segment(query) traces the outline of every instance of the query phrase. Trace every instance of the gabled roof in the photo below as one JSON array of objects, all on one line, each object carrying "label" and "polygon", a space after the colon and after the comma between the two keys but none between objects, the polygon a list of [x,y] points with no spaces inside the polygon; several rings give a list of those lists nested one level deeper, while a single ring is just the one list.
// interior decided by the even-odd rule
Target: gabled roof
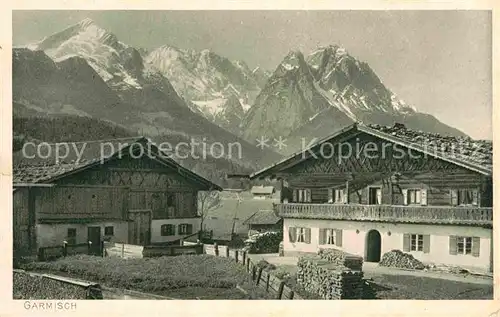
[{"label": "gabled roof", "polygon": [[311,146],[284,159],[272,165],[254,173],[248,177],[251,179],[268,176],[295,165],[311,157],[311,152],[318,151],[322,144],[328,142],[335,143],[344,141],[362,132],[404,147],[454,164],[484,175],[492,176],[493,158],[493,148],[492,141],[488,140],[475,140],[463,137],[442,136],[438,134],[428,133],[421,131],[416,131],[408,129],[402,124],[395,124],[393,127],[377,125],[365,125],[361,123],[354,123],[315,143]]},{"label": "gabled roof", "polygon": [[273,210],[259,210],[251,216],[246,220],[245,219],[244,224],[248,225],[252,224],[257,225],[261,225],[274,224],[278,223],[281,219]]},{"label": "gabled roof", "polygon": [[265,194],[269,195],[273,194],[275,191],[275,190],[273,186],[253,186],[251,189],[251,193],[255,195],[256,194],[267,195]]},{"label": "gabled roof", "polygon": [[[208,189],[222,190],[222,188],[199,175],[181,166],[170,157],[168,153],[159,150],[155,143],[144,137],[137,137],[133,138],[126,138],[106,140],[53,143],[45,143],[40,148],[40,154],[34,146],[28,146],[22,151],[14,152],[13,157],[13,176],[14,188],[18,184],[24,186],[31,184],[50,183],[58,179],[110,161],[128,156],[132,153],[140,158],[145,156],[175,170],[178,173]],[[139,150],[141,145],[144,151],[144,155],[137,155]]]}]

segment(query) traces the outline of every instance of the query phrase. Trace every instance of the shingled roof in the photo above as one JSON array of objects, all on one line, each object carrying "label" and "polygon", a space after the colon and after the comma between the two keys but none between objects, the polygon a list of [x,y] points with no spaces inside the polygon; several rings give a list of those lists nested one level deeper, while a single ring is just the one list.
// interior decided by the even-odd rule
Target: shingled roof
[{"label": "shingled roof", "polygon": [[270,225],[278,223],[281,219],[273,210],[259,210],[251,216],[246,220],[245,219],[244,224],[251,225],[249,224],[258,225]]},{"label": "shingled roof", "polygon": [[251,193],[255,195],[270,195],[274,193],[275,191],[274,187],[272,186],[253,186],[251,189]]},{"label": "shingled roof", "polygon": [[24,150],[18,151],[13,154],[13,180],[14,186],[22,184],[31,184],[50,183],[69,174],[72,174],[98,164],[104,163],[112,159],[124,157],[132,152],[142,146],[144,150],[151,149],[150,153],[145,151],[145,154],[152,154],[150,158],[155,160],[174,169],[179,173],[199,183],[208,188],[222,190],[222,188],[197,174],[183,167],[169,157],[169,153],[161,152],[156,145],[148,139],[144,137],[135,137],[133,138],[126,138],[105,140],[55,143],[45,143],[41,146],[26,146]]},{"label": "shingled roof", "polygon": [[299,163],[309,158],[307,152],[317,150],[323,143],[330,142],[341,139],[357,132],[362,132],[425,154],[446,161],[487,176],[492,176],[493,160],[493,143],[489,140],[476,140],[466,137],[443,136],[438,134],[408,129],[402,124],[396,124],[392,126],[372,125],[365,125],[361,123],[354,123],[315,143],[313,145],[261,170],[249,175],[249,179],[254,179],[269,176],[280,171],[284,166],[289,167]]}]

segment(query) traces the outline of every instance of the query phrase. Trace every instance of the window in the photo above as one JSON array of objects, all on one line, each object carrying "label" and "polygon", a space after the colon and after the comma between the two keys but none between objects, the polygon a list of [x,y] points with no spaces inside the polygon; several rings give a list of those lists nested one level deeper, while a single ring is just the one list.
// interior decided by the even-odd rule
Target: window
[{"label": "window", "polygon": [[423,251],[423,247],[424,241],[423,235],[419,234],[411,234],[410,237],[410,251]]},{"label": "window", "polygon": [[171,224],[163,224],[165,225],[161,225],[161,236],[171,236],[175,235],[175,226]]},{"label": "window", "polygon": [[290,227],[288,228],[289,240],[291,242],[298,242],[310,244],[311,242],[311,230],[310,228],[300,227]]},{"label": "window", "polygon": [[426,234],[425,234],[404,233],[406,234],[403,234],[403,252],[410,252],[414,251],[426,253],[430,253],[430,241],[431,243],[430,235]]},{"label": "window", "polygon": [[452,198],[452,204],[455,205],[478,205],[478,190],[474,189],[459,189],[453,191],[451,196]]},{"label": "window", "polygon": [[407,204],[411,205],[412,204],[420,204],[421,202],[421,193],[420,189],[408,189],[408,196],[407,194],[408,199]]},{"label": "window", "polygon": [[322,245],[335,245],[341,248],[342,244],[342,230],[329,228],[320,228],[319,231],[319,244]]},{"label": "window", "polygon": [[369,204],[372,205],[377,205],[382,204],[382,188],[378,187],[370,187],[369,190],[369,198],[368,196]]},{"label": "window", "polygon": [[403,204],[406,205],[427,205],[427,189],[415,188],[411,188],[413,189],[402,189],[403,199]]},{"label": "window", "polygon": [[453,236],[449,236],[449,253],[452,255],[471,255],[474,257],[480,257],[480,237],[475,237]]},{"label": "window", "polygon": [[472,237],[457,237],[457,253],[460,254],[471,254],[472,252]]},{"label": "window", "polygon": [[311,202],[311,190],[309,189],[295,189],[293,192],[293,201],[296,202]]},{"label": "window", "polygon": [[190,224],[179,224],[178,227],[178,234],[180,235],[184,235],[191,234],[192,232],[192,225]]},{"label": "window", "polygon": [[305,236],[305,230],[306,232],[305,228],[297,228],[297,242],[304,242],[306,241]]},{"label": "window", "polygon": [[331,203],[346,203],[346,199],[345,190],[343,189],[329,189],[328,192],[328,202]]},{"label": "window", "polygon": [[76,228],[68,228],[67,231],[67,236],[66,240],[69,245],[73,245],[76,244],[76,232],[77,234]]},{"label": "window", "polygon": [[104,235],[109,236],[113,236],[114,234],[114,227],[112,226],[106,226],[104,230]]},{"label": "window", "polygon": [[167,207],[175,207],[175,194],[173,193],[168,193],[167,196]]},{"label": "window", "polygon": [[333,229],[326,229],[326,244],[334,245],[336,240],[336,231]]}]

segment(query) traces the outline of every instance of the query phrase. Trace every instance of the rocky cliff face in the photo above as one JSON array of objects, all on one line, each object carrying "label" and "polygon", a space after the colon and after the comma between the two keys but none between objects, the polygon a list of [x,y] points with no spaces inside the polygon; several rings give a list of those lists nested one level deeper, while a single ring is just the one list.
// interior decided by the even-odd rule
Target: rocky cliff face
[{"label": "rocky cliff face", "polygon": [[431,115],[420,113],[413,107],[401,100],[384,85],[368,64],[359,61],[350,55],[344,48],[337,46],[330,46],[317,49],[306,57],[300,52],[290,52],[278,66],[258,96],[255,103],[246,116],[243,123],[244,135],[249,141],[264,136],[272,138],[287,137],[290,145],[287,150],[292,152],[298,149],[299,139],[311,139],[317,137],[324,137],[356,121],[388,125],[398,122],[405,123],[409,128],[444,134],[463,135],[463,133],[440,122]]}]

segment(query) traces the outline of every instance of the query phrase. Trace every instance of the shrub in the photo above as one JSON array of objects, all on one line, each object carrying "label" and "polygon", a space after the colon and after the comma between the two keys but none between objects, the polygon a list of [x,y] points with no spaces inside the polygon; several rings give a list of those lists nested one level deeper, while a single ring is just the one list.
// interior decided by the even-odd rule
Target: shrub
[{"label": "shrub", "polygon": [[249,253],[278,253],[279,249],[279,245],[283,237],[281,232],[263,232],[265,233],[260,233],[252,235],[249,239],[245,241],[249,249]]}]

